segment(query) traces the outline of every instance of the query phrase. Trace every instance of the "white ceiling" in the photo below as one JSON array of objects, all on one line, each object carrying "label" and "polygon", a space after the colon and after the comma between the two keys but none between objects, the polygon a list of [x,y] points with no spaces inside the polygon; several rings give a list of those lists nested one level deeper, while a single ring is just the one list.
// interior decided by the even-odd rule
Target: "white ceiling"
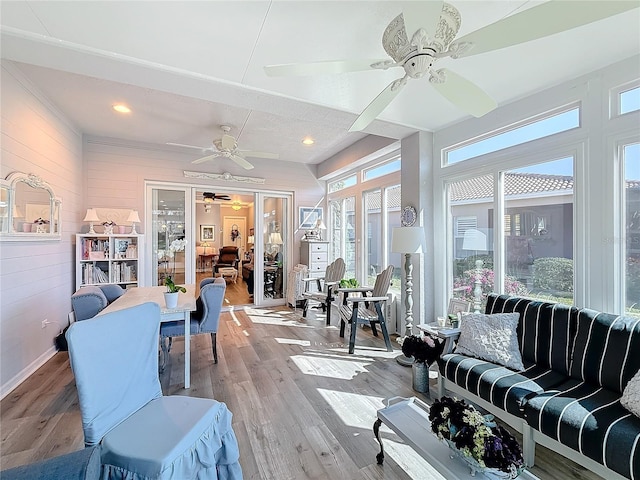
[{"label": "white ceiling", "polygon": [[[264,65],[340,59],[387,58],[380,41],[385,27],[401,10],[400,1],[175,1],[1,1],[1,57],[17,62],[18,67],[83,133],[161,145],[170,142],[207,146],[222,135],[218,125],[230,124],[241,149],[277,152],[282,160],[317,164],[370,133],[400,139],[418,130],[435,131],[469,116],[438,95],[425,79],[411,81],[390,106],[363,132],[346,132],[357,116],[390,81],[399,76],[398,71],[371,71],[310,77],[266,77]],[[447,67],[475,82],[501,105],[640,53],[640,23],[639,8],[622,14],[546,38],[497,51],[456,60],[440,59],[438,67]],[[521,0],[479,1],[452,1],[463,17],[459,36],[541,2]],[[110,106],[125,101],[134,111],[126,117],[114,113]],[[317,141],[312,147],[303,146],[300,140],[309,135]],[[199,165],[215,171],[215,161]],[[249,159],[254,163],[268,160]]]}]

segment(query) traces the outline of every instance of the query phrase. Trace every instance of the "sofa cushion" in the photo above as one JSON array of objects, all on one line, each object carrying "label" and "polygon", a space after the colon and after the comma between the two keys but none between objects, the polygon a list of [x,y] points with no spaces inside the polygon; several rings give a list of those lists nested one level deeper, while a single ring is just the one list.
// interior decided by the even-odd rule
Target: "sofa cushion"
[{"label": "sofa cushion", "polygon": [[500,313],[491,315],[483,314],[470,314],[465,316],[460,328],[460,333],[455,352],[464,355],[471,356],[499,364],[521,372],[524,368],[519,348],[516,329],[519,321],[519,313]]},{"label": "sofa cushion", "polygon": [[633,318],[603,313],[588,309],[580,309],[578,316],[576,340],[574,344],[570,372],[571,377],[597,385],[603,386],[608,389],[621,394],[625,386],[640,368],[640,357],[637,353],[640,349],[640,318]]},{"label": "sofa cushion", "polygon": [[529,397],[542,392],[565,381],[566,377],[554,371],[540,367],[530,362],[526,363],[524,372],[515,372],[504,367],[479,359],[473,358],[455,353],[442,356],[438,363],[441,375],[475,395],[512,414],[521,417],[523,416],[522,407]]},{"label": "sofa cushion", "polygon": [[528,400],[525,405],[525,417],[529,425],[555,440],[602,464],[628,478],[640,478],[640,420],[622,407],[619,393],[572,378],[548,391],[540,394]]},{"label": "sofa cushion", "polygon": [[640,371],[638,371],[625,387],[623,393],[621,400],[621,405],[638,417],[640,417]]},{"label": "sofa cushion", "polygon": [[542,367],[551,369],[568,376],[572,349],[577,319],[578,309],[571,306],[502,295],[490,294],[487,299],[486,313],[495,313],[518,312],[521,316],[518,328],[518,339],[522,356],[524,362],[532,362]]}]

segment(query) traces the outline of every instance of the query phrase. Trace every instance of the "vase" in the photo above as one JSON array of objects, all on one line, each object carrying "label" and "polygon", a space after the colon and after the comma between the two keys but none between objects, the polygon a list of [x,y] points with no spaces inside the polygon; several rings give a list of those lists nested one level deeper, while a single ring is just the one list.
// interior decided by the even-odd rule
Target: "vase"
[{"label": "vase", "polygon": [[444,441],[448,444],[450,451],[450,458],[459,458],[462,462],[466,463],[470,470],[470,474],[475,477],[476,473],[478,472],[488,479],[493,480],[511,480],[515,479],[524,471],[524,467],[518,468],[513,468],[511,472],[505,472],[499,469],[486,467],[481,466],[473,457],[464,455],[456,446],[453,441],[446,439]]},{"label": "vase", "polygon": [[178,301],[179,292],[172,293],[170,292],[166,292],[164,293],[166,308],[172,309],[177,307]]},{"label": "vase", "polygon": [[126,232],[126,226],[122,225],[118,225],[118,233],[121,234],[125,234]]},{"label": "vase", "polygon": [[429,367],[423,362],[419,362],[415,361],[412,365],[412,379],[413,389],[418,392],[423,393],[429,396]]}]

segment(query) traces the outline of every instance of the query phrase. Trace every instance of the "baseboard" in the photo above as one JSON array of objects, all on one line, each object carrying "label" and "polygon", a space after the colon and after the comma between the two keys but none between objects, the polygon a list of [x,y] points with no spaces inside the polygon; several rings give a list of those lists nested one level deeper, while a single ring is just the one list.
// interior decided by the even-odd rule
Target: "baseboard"
[{"label": "baseboard", "polygon": [[56,347],[54,345],[39,357],[8,381],[0,387],[0,400],[3,399],[16,388],[31,375],[53,357],[57,351]]}]

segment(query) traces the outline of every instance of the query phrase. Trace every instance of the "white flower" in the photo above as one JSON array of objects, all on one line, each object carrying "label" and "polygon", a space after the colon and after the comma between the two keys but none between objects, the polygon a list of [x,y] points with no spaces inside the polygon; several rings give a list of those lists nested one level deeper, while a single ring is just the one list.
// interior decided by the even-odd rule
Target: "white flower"
[{"label": "white flower", "polygon": [[[171,244],[169,248],[169,252],[174,253],[180,251],[184,251],[184,250],[186,246],[186,240],[182,239],[175,239]],[[174,256],[172,255],[170,254],[170,256]]]}]

